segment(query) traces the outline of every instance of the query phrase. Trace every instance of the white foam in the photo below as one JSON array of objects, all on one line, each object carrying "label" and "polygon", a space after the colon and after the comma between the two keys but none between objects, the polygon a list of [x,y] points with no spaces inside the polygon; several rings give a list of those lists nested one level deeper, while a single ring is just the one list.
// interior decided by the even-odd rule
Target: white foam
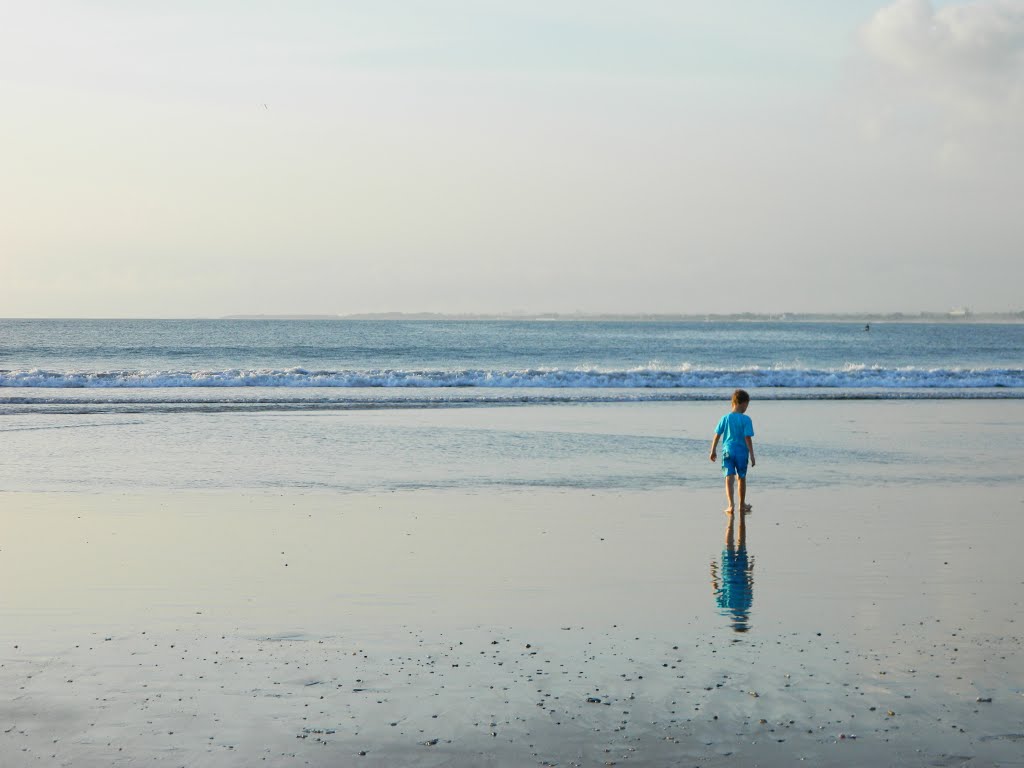
[{"label": "white foam", "polygon": [[387,369],[369,370],[245,369],[176,371],[51,371],[38,369],[0,372],[0,387],[116,389],[282,387],[307,388],[450,388],[660,389],[725,388],[922,389],[1024,388],[1024,368],[955,368],[885,367],[850,363],[840,368],[822,369],[795,367],[704,368],[684,365],[676,368],[650,367],[616,370],[593,368],[559,369],[509,369],[411,370]]}]

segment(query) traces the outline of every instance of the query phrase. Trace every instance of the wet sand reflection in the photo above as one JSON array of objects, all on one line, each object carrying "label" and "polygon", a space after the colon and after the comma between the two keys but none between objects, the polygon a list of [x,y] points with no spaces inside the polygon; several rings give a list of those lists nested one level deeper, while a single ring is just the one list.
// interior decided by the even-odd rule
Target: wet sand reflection
[{"label": "wet sand reflection", "polygon": [[748,512],[737,515],[730,515],[725,532],[725,545],[719,562],[711,561],[711,581],[714,597],[720,613],[730,619],[734,632],[747,632],[750,628],[750,618],[753,596],[753,556],[748,553],[746,543],[746,519]]}]

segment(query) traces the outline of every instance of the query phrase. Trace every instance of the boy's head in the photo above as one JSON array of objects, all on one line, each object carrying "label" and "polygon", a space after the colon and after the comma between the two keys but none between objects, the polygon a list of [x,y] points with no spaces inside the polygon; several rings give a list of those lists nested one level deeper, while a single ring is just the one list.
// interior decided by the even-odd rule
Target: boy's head
[{"label": "boy's head", "polygon": [[733,409],[741,412],[745,411],[750,401],[750,395],[744,390],[738,389],[733,392],[731,401]]}]

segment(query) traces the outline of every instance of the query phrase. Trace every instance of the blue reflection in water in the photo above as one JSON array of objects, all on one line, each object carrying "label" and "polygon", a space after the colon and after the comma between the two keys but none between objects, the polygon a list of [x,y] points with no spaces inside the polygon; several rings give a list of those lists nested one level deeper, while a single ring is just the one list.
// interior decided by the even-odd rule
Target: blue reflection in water
[{"label": "blue reflection in water", "polygon": [[747,552],[745,519],[747,512],[739,515],[738,531],[734,537],[734,516],[730,516],[725,537],[725,546],[721,554],[720,563],[711,562],[711,573],[713,593],[720,613],[730,619],[734,632],[747,632],[750,627],[750,615],[753,597],[753,572],[754,558]]}]

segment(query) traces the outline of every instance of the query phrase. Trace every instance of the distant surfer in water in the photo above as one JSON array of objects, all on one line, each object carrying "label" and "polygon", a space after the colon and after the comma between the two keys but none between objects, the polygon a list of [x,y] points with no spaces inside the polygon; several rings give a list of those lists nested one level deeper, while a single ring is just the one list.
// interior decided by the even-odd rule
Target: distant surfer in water
[{"label": "distant surfer in water", "polygon": [[732,410],[721,418],[716,426],[709,457],[711,462],[717,461],[717,449],[720,439],[723,443],[722,458],[722,469],[725,480],[727,498],[729,506],[724,513],[732,515],[735,509],[733,479],[736,476],[739,495],[739,511],[748,512],[753,508],[745,502],[746,490],[746,476],[749,458],[750,467],[756,465],[752,440],[754,433],[752,421],[745,413],[749,405],[750,397],[746,391],[737,388],[732,396]]}]

